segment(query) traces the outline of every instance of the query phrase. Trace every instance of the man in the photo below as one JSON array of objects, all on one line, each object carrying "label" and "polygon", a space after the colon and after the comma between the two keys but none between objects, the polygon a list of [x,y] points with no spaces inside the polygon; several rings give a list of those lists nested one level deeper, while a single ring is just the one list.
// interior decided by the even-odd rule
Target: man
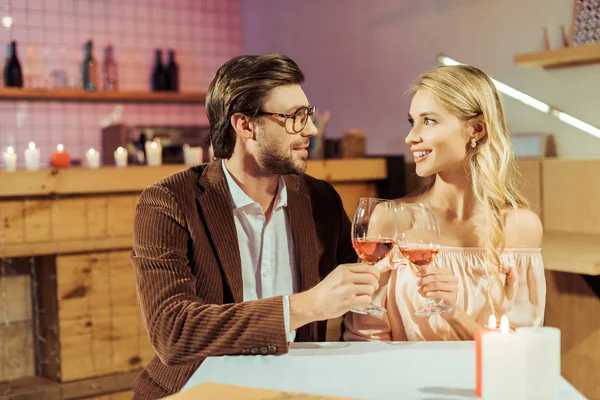
[{"label": "man", "polygon": [[276,354],[287,353],[290,341],[324,341],[326,320],[340,316],[355,307],[366,307],[378,285],[378,271],[364,264],[353,264],[357,258],[351,244],[350,223],[339,196],[329,184],[305,175],[309,139],[318,133],[313,121],[315,109],[310,105],[300,85],[305,78],[295,62],[285,56],[275,54],[260,56],[240,56],[229,61],[220,68],[209,87],[206,103],[215,161],[174,174],[144,189],[136,210],[132,259],[135,271],[139,302],[144,323],[157,355],[133,384],[134,398],[149,399],[164,397],[179,390],[207,356]]}]

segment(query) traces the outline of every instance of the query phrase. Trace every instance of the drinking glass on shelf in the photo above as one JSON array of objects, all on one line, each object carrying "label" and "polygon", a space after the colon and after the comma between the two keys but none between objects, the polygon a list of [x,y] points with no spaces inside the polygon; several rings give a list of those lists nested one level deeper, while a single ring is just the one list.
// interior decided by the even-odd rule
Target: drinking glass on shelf
[{"label": "drinking glass on shelf", "polygon": [[[352,233],[352,244],[358,256],[363,262],[372,266],[387,256],[395,245],[396,241],[395,214],[394,203],[388,200],[364,197],[359,199],[353,220]],[[382,315],[386,310],[371,303],[368,307],[361,309],[356,308],[351,310],[357,313],[375,315]]]},{"label": "drinking glass on shelf", "polygon": [[[440,246],[439,228],[434,216],[431,208],[428,202],[418,202],[420,203],[402,204],[395,205],[396,214],[397,240],[397,244],[402,255],[411,263],[421,270],[425,269],[435,258],[438,253]],[[431,297],[427,299],[425,307],[415,311],[415,316],[424,317],[439,314],[446,312],[452,311],[453,307],[441,305],[437,299]]]}]

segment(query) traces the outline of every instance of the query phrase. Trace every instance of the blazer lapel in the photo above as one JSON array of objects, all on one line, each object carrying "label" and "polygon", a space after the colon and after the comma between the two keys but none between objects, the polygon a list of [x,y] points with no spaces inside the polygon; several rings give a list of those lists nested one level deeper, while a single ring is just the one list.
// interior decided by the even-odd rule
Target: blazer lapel
[{"label": "blazer lapel", "polygon": [[[297,265],[300,278],[300,290],[305,291],[315,286],[319,281],[319,255],[321,254],[319,241],[315,240],[317,234],[312,211],[312,204],[308,195],[301,190],[300,181],[298,176],[288,175],[284,177],[288,194],[288,203],[287,212],[295,248]],[[316,340],[316,336],[317,324],[314,322],[298,330],[298,340],[303,341]]]},{"label": "blazer lapel", "polygon": [[210,234],[215,252],[221,264],[227,283],[231,290],[234,302],[243,302],[243,285],[240,254],[232,208],[231,199],[226,180],[222,169],[221,160],[215,160],[208,165],[198,181],[202,191],[198,198],[202,218]]}]

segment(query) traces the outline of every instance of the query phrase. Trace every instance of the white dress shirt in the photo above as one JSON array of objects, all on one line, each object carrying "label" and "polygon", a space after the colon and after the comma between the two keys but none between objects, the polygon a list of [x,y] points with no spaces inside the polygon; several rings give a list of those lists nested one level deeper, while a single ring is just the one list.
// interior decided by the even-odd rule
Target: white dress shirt
[{"label": "white dress shirt", "polygon": [[280,176],[278,188],[274,201],[271,216],[268,223],[260,205],[249,197],[239,186],[232,177],[222,160],[222,166],[233,202],[233,212],[239,247],[241,261],[243,285],[243,300],[248,301],[277,296],[283,296],[284,306],[284,320],[288,341],[293,342],[295,335],[295,331],[290,331],[289,318],[289,300],[288,296],[298,291],[298,277],[293,240],[286,210],[287,204],[287,192],[284,180]]}]

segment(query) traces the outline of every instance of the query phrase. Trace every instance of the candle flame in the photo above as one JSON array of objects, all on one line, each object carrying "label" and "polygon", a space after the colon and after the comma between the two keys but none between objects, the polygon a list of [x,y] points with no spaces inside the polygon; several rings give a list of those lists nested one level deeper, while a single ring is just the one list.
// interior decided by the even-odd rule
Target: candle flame
[{"label": "candle flame", "polygon": [[28,145],[28,147],[30,150],[34,150],[36,146],[34,142],[32,141],[30,141]]},{"label": "candle flame", "polygon": [[151,144],[151,148],[156,149],[158,146],[157,142],[152,142]]},{"label": "candle flame", "polygon": [[94,150],[96,149],[90,148],[88,151],[88,152],[90,155],[94,155],[96,151]]},{"label": "candle flame", "polygon": [[119,154],[123,154],[124,152],[124,148],[122,147],[118,147],[117,151]]},{"label": "candle flame", "polygon": [[62,144],[58,144],[57,146],[57,150],[60,152],[62,152],[64,150],[64,146]]},{"label": "candle flame", "polygon": [[7,149],[7,153],[10,154],[14,154],[14,148],[11,146],[10,145]]},{"label": "candle flame", "polygon": [[506,315],[504,315],[501,317],[500,330],[502,333],[507,333],[510,331],[510,327],[508,319]]},{"label": "candle flame", "polygon": [[490,315],[489,321],[488,324],[488,328],[491,329],[496,329],[497,327],[497,321],[495,315]]}]

